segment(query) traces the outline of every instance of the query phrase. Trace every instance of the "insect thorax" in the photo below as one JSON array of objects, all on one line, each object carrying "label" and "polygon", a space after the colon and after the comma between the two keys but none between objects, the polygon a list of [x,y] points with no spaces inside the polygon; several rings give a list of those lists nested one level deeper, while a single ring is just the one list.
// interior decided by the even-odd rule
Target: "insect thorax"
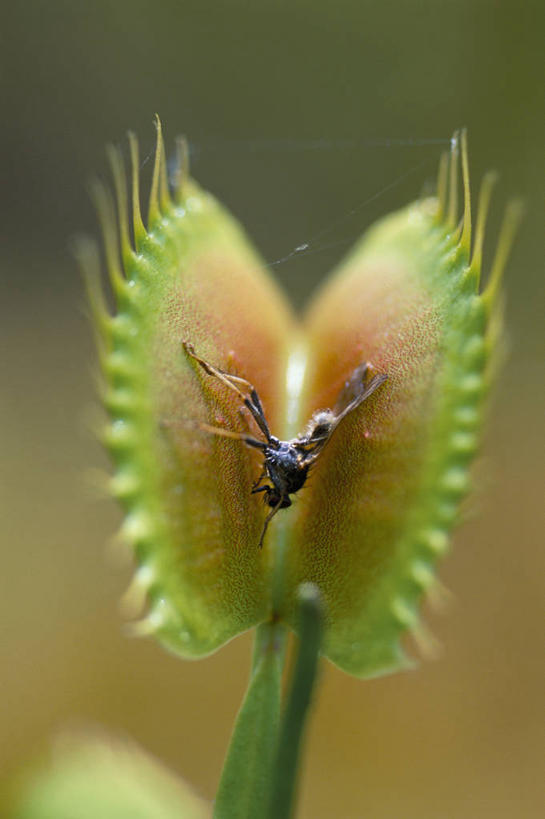
[{"label": "insect thorax", "polygon": [[283,495],[297,492],[305,483],[309,466],[305,464],[301,453],[292,442],[281,442],[278,449],[268,449],[266,455],[266,469],[276,490]]}]

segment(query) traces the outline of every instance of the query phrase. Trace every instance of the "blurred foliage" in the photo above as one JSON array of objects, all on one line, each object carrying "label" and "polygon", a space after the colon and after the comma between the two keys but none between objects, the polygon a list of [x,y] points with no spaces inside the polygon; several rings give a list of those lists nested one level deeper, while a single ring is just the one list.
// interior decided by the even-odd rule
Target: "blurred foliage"
[{"label": "blurred foliage", "polygon": [[73,819],[76,815],[79,819],[201,819],[211,816],[211,807],[194,795],[188,786],[136,747],[103,737],[83,736],[62,737],[57,743],[53,760],[22,783],[14,799],[13,814],[15,819]]}]

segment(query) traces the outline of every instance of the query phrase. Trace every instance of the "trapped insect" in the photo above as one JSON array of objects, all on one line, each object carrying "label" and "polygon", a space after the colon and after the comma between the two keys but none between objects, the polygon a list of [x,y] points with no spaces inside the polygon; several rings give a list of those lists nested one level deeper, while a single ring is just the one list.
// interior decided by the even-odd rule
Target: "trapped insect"
[{"label": "trapped insect", "polygon": [[271,434],[258,393],[251,383],[245,379],[217,368],[197,355],[191,342],[182,342],[187,355],[197,362],[208,375],[216,378],[238,394],[249,411],[265,440],[263,441],[249,435],[200,423],[200,428],[212,434],[242,440],[246,445],[259,449],[263,454],[264,460],[261,473],[251,490],[252,494],[263,492],[266,504],[271,508],[265,520],[258,547],[262,547],[268,524],[278,511],[291,505],[290,495],[299,491],[305,484],[309,470],[321,454],[340,422],[376,390],[387,378],[386,374],[373,374],[373,366],[368,362],[360,364],[353,372],[340,392],[333,410],[325,409],[314,412],[304,432],[290,440],[284,442]]}]

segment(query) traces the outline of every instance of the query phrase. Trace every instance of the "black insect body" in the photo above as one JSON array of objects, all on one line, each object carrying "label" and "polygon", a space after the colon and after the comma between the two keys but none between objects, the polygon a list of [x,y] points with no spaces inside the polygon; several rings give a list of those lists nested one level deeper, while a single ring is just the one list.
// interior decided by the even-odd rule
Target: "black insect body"
[{"label": "black insect body", "polygon": [[299,491],[305,485],[310,467],[314,464],[341,421],[377,389],[387,378],[386,374],[373,374],[372,364],[364,363],[357,367],[340,392],[334,409],[319,410],[314,413],[305,431],[289,441],[282,441],[271,434],[258,393],[247,380],[217,368],[198,356],[189,342],[183,342],[187,354],[199,364],[207,374],[218,379],[238,394],[254,419],[265,440],[261,440],[245,434],[199,423],[201,429],[217,435],[241,440],[247,445],[258,449],[263,453],[264,461],[261,474],[252,488],[252,493],[264,493],[265,502],[271,509],[265,520],[259,543],[262,547],[268,524],[278,511],[291,505],[290,495]]}]

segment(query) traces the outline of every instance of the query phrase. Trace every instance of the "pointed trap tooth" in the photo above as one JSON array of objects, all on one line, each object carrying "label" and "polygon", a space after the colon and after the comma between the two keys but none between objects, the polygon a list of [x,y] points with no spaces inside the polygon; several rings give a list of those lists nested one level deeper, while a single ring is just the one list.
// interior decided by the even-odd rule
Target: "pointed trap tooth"
[{"label": "pointed trap tooth", "polygon": [[125,343],[138,332],[138,328],[137,324],[134,320],[134,316],[125,312],[123,313],[117,313],[112,319],[112,335],[115,341]]},{"label": "pointed trap tooth", "polygon": [[136,435],[134,425],[131,423],[121,419],[116,419],[103,430],[103,442],[109,449],[117,452],[130,450],[134,449],[136,441]]},{"label": "pointed trap tooth", "polygon": [[[128,409],[130,410],[132,402],[127,400],[127,390],[119,389],[107,389],[100,397],[104,406],[110,415],[117,416],[122,414],[126,415]],[[106,431],[106,439],[106,443],[108,439],[108,431]]]},{"label": "pointed trap tooth", "polygon": [[91,184],[91,195],[94,202],[101,229],[106,261],[106,267],[112,288],[117,298],[121,298],[127,291],[127,284],[121,262],[121,251],[117,227],[116,212],[114,202],[110,190],[98,180],[94,180]]},{"label": "pointed trap tooth", "polygon": [[436,521],[439,527],[444,529],[446,531],[450,531],[455,523],[458,519],[458,504],[456,499],[442,497],[438,504],[436,510]]},{"label": "pointed trap tooth", "polygon": [[462,231],[460,239],[460,245],[466,255],[469,264],[471,249],[472,227],[471,197],[467,136],[467,129],[463,128],[460,136],[461,148],[462,168],[463,184],[463,212]]},{"label": "pointed trap tooth", "polygon": [[426,625],[419,619],[409,630],[410,635],[414,642],[421,657],[425,660],[434,661],[440,658],[443,652],[443,647],[439,640],[434,636]]},{"label": "pointed trap tooth", "polygon": [[419,538],[420,543],[435,556],[442,556],[447,551],[449,544],[449,540],[447,534],[441,528],[430,528],[422,532]]},{"label": "pointed trap tooth", "polygon": [[155,124],[157,133],[154,164],[148,210],[148,232],[151,231],[155,223],[159,221],[162,215],[161,211],[163,203],[161,193],[164,162],[164,154],[165,152],[162,131],[161,122],[157,114],[155,117]]},{"label": "pointed trap tooth", "polygon": [[160,631],[168,622],[169,616],[169,607],[165,600],[161,597],[153,606],[147,615],[141,620],[126,625],[126,630],[129,635],[139,637],[153,635]]},{"label": "pointed trap tooth", "polygon": [[471,405],[463,405],[455,409],[453,416],[453,421],[459,426],[469,430],[475,430],[479,424],[480,420],[480,414],[477,406]]},{"label": "pointed trap tooth", "polygon": [[391,611],[397,623],[404,629],[410,629],[414,627],[418,619],[418,615],[413,605],[411,605],[401,597],[396,597],[391,604]]},{"label": "pointed trap tooth", "polygon": [[470,485],[470,481],[467,470],[463,467],[454,466],[446,471],[441,480],[441,487],[445,492],[460,496],[468,492]]},{"label": "pointed trap tooth", "polygon": [[483,336],[475,334],[470,337],[466,342],[461,352],[461,359],[467,369],[481,370],[484,364],[486,356],[486,345]]},{"label": "pointed trap tooth", "polygon": [[80,236],[75,242],[74,249],[76,259],[82,274],[89,309],[96,337],[99,352],[102,357],[110,346],[113,317],[108,308],[102,284],[102,277],[99,250],[96,242]]},{"label": "pointed trap tooth", "polygon": [[161,139],[163,142],[163,148],[161,158],[159,173],[159,205],[164,216],[172,205],[168,184],[168,175],[166,157],[166,152],[162,132],[162,128],[159,116],[156,115],[158,124],[161,134]]},{"label": "pointed trap tooth", "polygon": [[152,537],[153,531],[153,525],[150,517],[144,510],[133,509],[125,518],[120,530],[120,536],[126,540],[130,544],[135,545],[143,543],[147,541]]},{"label": "pointed trap tooth", "polygon": [[451,139],[451,145],[449,169],[449,182],[448,201],[447,220],[451,230],[456,230],[458,223],[458,204],[459,184],[458,180],[459,168],[460,146],[460,132],[456,130]]},{"label": "pointed trap tooth", "polygon": [[158,618],[155,618],[151,613],[142,619],[132,623],[125,624],[123,631],[130,637],[145,637],[154,635],[159,631],[163,624]]},{"label": "pointed trap tooth", "polygon": [[145,564],[139,567],[133,577],[128,588],[122,597],[119,604],[121,613],[125,618],[130,619],[137,617],[142,611],[145,605],[148,593],[152,585],[156,579],[156,574],[153,568],[149,564]]},{"label": "pointed trap tooth", "polygon": [[143,222],[141,209],[140,194],[140,176],[139,149],[138,140],[133,132],[129,132],[128,136],[130,152],[131,166],[131,190],[132,212],[132,224],[135,248],[137,252],[140,250],[141,246],[147,235],[147,232]]},{"label": "pointed trap tooth", "polygon": [[118,499],[125,500],[136,496],[141,486],[138,474],[135,469],[130,469],[126,468],[117,472],[114,476],[108,476],[108,488],[111,494]]},{"label": "pointed trap tooth", "polygon": [[422,560],[414,560],[411,566],[410,574],[415,583],[423,590],[429,589],[435,581],[435,574],[433,568],[426,562]]},{"label": "pointed trap tooth", "polygon": [[176,147],[176,152],[175,169],[173,174],[172,183],[175,200],[178,205],[183,205],[189,174],[189,148],[187,140],[185,136],[178,136],[175,143]]},{"label": "pointed trap tooth", "polygon": [[477,436],[473,432],[463,431],[457,431],[452,434],[450,441],[450,444],[453,454],[463,456],[470,456],[476,451],[478,444]]},{"label": "pointed trap tooth", "polygon": [[142,403],[135,396],[135,391],[128,387],[118,387],[114,389],[106,390],[102,397],[102,401],[105,407],[112,416],[117,417],[123,416],[127,417],[134,414],[137,409],[141,409]]},{"label": "pointed trap tooth", "polygon": [[124,160],[120,150],[111,145],[107,147],[108,160],[110,164],[116,196],[117,211],[121,256],[125,271],[132,258],[133,251],[130,239],[127,182]]},{"label": "pointed trap tooth", "polygon": [[478,283],[480,282],[482,266],[482,256],[486,224],[492,193],[498,177],[497,173],[493,172],[488,172],[483,179],[480,190],[477,211],[477,219],[473,251],[470,266],[476,277]]},{"label": "pointed trap tooth", "polygon": [[435,578],[434,582],[428,589],[426,593],[426,599],[431,609],[435,612],[442,614],[446,612],[452,604],[454,597],[453,593],[439,580]]},{"label": "pointed trap tooth", "polygon": [[448,173],[449,169],[449,156],[447,152],[443,152],[441,155],[439,164],[436,187],[438,204],[436,216],[436,223],[442,223],[446,217],[447,207]]},{"label": "pointed trap tooth", "polygon": [[483,293],[483,298],[486,308],[490,311],[500,297],[503,274],[512,248],[515,237],[523,217],[524,207],[521,200],[513,200],[508,205],[505,211],[503,221],[500,229],[499,238],[489,280]]},{"label": "pointed trap tooth", "polygon": [[138,369],[134,361],[133,357],[128,354],[126,350],[114,350],[106,359],[104,367],[105,374],[112,379],[117,377],[121,378],[130,379],[137,375]]},{"label": "pointed trap tooth", "polygon": [[483,393],[485,386],[485,382],[482,374],[478,372],[470,372],[463,376],[459,381],[457,388],[459,392],[470,400],[476,402]]}]

